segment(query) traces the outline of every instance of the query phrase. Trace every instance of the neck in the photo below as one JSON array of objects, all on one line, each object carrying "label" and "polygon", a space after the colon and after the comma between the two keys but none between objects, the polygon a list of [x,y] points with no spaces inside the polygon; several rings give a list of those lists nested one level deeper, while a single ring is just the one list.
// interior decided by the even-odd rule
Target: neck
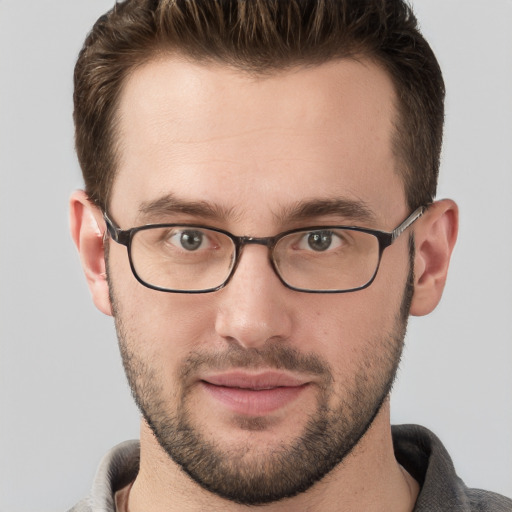
[{"label": "neck", "polygon": [[[389,415],[389,399],[382,407],[370,428],[350,454],[324,478],[307,491],[291,498],[258,507],[258,512],[285,512],[303,510],[314,512],[326,510],[340,512],[362,510],[366,512],[383,511],[412,512],[419,489],[417,482],[399,465],[394,456]],[[203,510],[229,512],[247,511],[249,507],[228,501],[203,489],[186,475],[167,455],[157,442],[148,426],[142,421],[141,432],[141,451],[140,470],[131,490],[129,498],[129,512],[198,512]]]}]

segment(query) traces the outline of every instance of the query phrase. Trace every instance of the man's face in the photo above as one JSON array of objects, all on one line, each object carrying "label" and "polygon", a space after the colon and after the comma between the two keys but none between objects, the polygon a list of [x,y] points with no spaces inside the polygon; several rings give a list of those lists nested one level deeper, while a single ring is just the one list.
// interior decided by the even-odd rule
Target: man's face
[{"label": "man's face", "polygon": [[[191,295],[159,292],[144,287],[132,276],[125,247],[109,242],[109,282],[121,349],[128,378],[147,422],[167,454],[205,488],[235,501],[254,504],[279,499],[307,489],[331,469],[354,447],[372,422],[389,391],[400,356],[406,321],[400,307],[407,303],[406,284],[410,269],[407,235],[385,250],[377,277],[370,288],[347,294],[309,294],[286,289],[270,267],[266,246],[246,245],[234,276],[225,288],[213,293]],[[192,223],[224,229],[238,235],[265,237],[293,228],[320,225],[355,225],[391,231],[409,214],[392,149],[393,124],[395,120],[393,85],[385,72],[372,63],[347,60],[255,78],[217,65],[200,66],[171,57],[154,61],[136,70],[127,82],[121,99],[119,133],[120,162],[112,193],[109,215],[124,229],[150,223]],[[349,215],[340,203],[365,207],[366,215]]]}]

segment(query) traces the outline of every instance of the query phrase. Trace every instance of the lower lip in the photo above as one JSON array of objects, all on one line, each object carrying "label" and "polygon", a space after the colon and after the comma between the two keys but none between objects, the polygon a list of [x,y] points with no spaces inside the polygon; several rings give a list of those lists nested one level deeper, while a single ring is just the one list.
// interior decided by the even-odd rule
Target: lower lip
[{"label": "lower lip", "polygon": [[273,412],[284,407],[294,401],[307,388],[307,384],[299,386],[287,387],[278,387],[270,389],[257,390],[220,386],[214,385],[203,381],[202,385],[213,397],[233,412],[238,414],[250,416],[262,416]]}]

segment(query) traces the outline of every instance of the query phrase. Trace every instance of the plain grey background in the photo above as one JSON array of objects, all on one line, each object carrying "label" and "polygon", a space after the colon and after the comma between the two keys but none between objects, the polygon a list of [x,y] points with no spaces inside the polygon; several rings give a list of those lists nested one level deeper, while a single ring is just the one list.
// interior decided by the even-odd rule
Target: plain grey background
[{"label": "plain grey background", "polygon": [[[65,510],[87,494],[99,459],[113,444],[138,435],[138,415],[130,397],[120,363],[112,321],[94,310],[68,230],[68,196],[82,182],[73,149],[72,102],[72,69],[83,39],[97,17],[114,4],[113,0],[0,0],[0,512],[45,512]],[[459,203],[461,216],[460,235],[443,301],[432,316],[411,320],[405,354],[392,402],[393,423],[421,423],[437,432],[451,453],[459,473],[468,485],[487,488],[512,496],[512,55],[512,0],[415,0],[414,5],[424,33],[439,57],[447,85],[447,118],[439,197],[452,197]]]}]

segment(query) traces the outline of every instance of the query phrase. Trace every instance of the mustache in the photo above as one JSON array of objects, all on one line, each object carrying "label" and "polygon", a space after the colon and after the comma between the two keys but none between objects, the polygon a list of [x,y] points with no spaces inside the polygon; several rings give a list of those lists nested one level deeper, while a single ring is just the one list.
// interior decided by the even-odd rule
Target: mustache
[{"label": "mustache", "polygon": [[194,375],[202,371],[223,371],[236,368],[240,368],[253,370],[264,369],[287,370],[321,377],[326,385],[333,380],[332,372],[328,363],[315,354],[309,353],[302,353],[291,347],[274,343],[258,348],[244,348],[238,345],[232,345],[222,352],[193,352],[185,359],[181,367],[180,374],[181,380],[186,381]]}]

